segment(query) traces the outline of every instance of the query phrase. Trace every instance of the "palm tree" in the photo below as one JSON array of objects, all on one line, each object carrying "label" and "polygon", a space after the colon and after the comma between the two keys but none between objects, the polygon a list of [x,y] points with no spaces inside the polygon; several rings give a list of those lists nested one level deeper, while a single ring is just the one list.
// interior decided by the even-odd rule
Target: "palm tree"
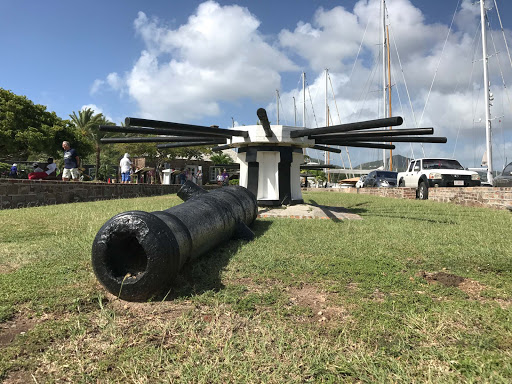
[{"label": "palm tree", "polygon": [[211,156],[210,159],[214,164],[229,164],[233,163],[233,162],[232,158],[228,155],[224,153],[220,153]]},{"label": "palm tree", "polygon": [[94,110],[87,108],[78,112],[78,116],[74,110],[72,115],[69,115],[73,123],[94,145],[96,153],[95,179],[97,179],[100,166],[101,140],[107,133],[99,130],[99,125],[114,125],[109,121],[100,113],[95,115]]}]

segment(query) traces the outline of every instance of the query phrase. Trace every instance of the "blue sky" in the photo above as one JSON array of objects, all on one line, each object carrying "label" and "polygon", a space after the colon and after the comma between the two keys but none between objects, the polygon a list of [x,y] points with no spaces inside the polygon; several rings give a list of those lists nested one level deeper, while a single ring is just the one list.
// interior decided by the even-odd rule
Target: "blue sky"
[{"label": "blue sky", "polygon": [[[0,46],[4,54],[0,64],[2,79],[0,86],[46,106],[63,118],[88,105],[119,123],[127,116],[146,117],[179,122],[230,127],[233,118],[238,126],[256,123],[256,108],[267,107],[271,121],[276,121],[275,92],[278,88],[281,95],[281,123],[293,124],[293,96],[301,101],[300,74],[306,71],[309,86],[307,126],[325,125],[323,68],[329,68],[340,116],[332,116],[334,123],[377,118],[380,112],[378,70],[378,0],[329,1],[325,0],[237,1],[90,1],[85,4],[72,1],[19,1],[0,2]],[[415,115],[407,108],[407,95],[394,46],[392,55],[394,79],[393,107],[397,114],[403,114],[409,128],[423,116],[421,126],[434,126],[437,134],[449,137],[448,145],[425,145],[426,156],[456,156],[467,166],[479,166],[484,147],[482,118],[481,64],[471,62],[480,47],[472,40],[478,30],[478,6],[464,0],[457,11],[453,31],[441,56],[448,29],[458,0],[387,0],[392,45],[397,46]],[[493,77],[491,87],[496,99],[492,115],[501,117],[495,122],[496,168],[512,158],[510,104],[499,77]],[[498,76],[500,68],[510,89],[512,81],[512,73],[494,9],[489,12],[501,66],[494,58],[491,67]],[[512,45],[512,3],[497,0],[509,45]],[[378,151],[353,149],[351,155],[353,164],[379,159]],[[422,154],[422,148],[401,143],[396,152],[409,156]],[[438,63],[439,69],[427,107],[423,110]],[[330,95],[330,110],[335,111],[334,101]],[[298,125],[302,124],[302,113],[298,110]]]}]

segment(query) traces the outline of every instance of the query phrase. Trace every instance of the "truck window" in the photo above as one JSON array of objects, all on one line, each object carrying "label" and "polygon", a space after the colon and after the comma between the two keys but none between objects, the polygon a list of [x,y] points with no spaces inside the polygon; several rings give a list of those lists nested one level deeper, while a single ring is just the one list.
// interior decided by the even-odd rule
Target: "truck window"
[{"label": "truck window", "polygon": [[507,176],[512,175],[512,163],[511,163],[507,165],[503,171],[502,175],[505,176]]},{"label": "truck window", "polygon": [[411,161],[408,171],[408,172],[412,172],[415,162],[413,161]]}]

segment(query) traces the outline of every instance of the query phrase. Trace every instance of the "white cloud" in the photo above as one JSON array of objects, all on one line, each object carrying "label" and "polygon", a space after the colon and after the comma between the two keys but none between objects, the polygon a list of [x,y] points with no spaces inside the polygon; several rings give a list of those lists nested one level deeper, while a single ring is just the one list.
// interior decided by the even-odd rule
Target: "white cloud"
[{"label": "white cloud", "polygon": [[248,9],[236,5],[230,6],[221,6],[212,0],[201,4],[185,24],[176,29],[169,28],[161,20],[148,18],[142,11],[134,22],[135,30],[142,38],[146,46],[132,69],[123,77],[111,72],[106,81],[110,87],[119,91],[125,90],[137,102],[142,116],[157,119],[179,121],[206,116],[214,116],[220,113],[220,102],[232,102],[242,98],[257,100],[263,100],[267,98],[269,90],[279,89],[282,71],[296,70],[295,66],[284,54],[267,42],[258,30],[260,22]]},{"label": "white cloud", "polygon": [[102,108],[94,104],[85,104],[87,105],[83,105],[80,110],[82,111],[86,109],[90,109],[94,111],[94,115],[99,114],[103,114],[107,120],[114,122],[114,119],[104,112]]},{"label": "white cloud", "polygon": [[93,95],[97,93],[101,88],[104,85],[105,81],[100,79],[95,79],[90,89],[90,95]]},{"label": "white cloud", "polygon": [[108,75],[106,79],[107,82],[110,87],[115,90],[120,91],[123,89],[124,84],[124,80],[115,72],[113,72]]}]

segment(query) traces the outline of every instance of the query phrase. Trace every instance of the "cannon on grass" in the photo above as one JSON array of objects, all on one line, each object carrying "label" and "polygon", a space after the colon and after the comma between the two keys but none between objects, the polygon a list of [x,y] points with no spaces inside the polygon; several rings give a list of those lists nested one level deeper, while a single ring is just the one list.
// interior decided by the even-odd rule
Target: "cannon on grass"
[{"label": "cannon on grass", "polygon": [[244,187],[236,186],[225,187],[208,192],[192,183],[187,181],[177,194],[186,202],[166,210],[148,213],[143,211],[130,211],[118,214],[105,223],[96,235],[92,249],[92,262],[94,273],[102,285],[111,293],[125,300],[132,301],[145,301],[158,296],[168,291],[181,268],[189,260],[206,253],[234,237],[250,240],[255,236],[249,227],[257,216],[257,201],[255,196]]}]

